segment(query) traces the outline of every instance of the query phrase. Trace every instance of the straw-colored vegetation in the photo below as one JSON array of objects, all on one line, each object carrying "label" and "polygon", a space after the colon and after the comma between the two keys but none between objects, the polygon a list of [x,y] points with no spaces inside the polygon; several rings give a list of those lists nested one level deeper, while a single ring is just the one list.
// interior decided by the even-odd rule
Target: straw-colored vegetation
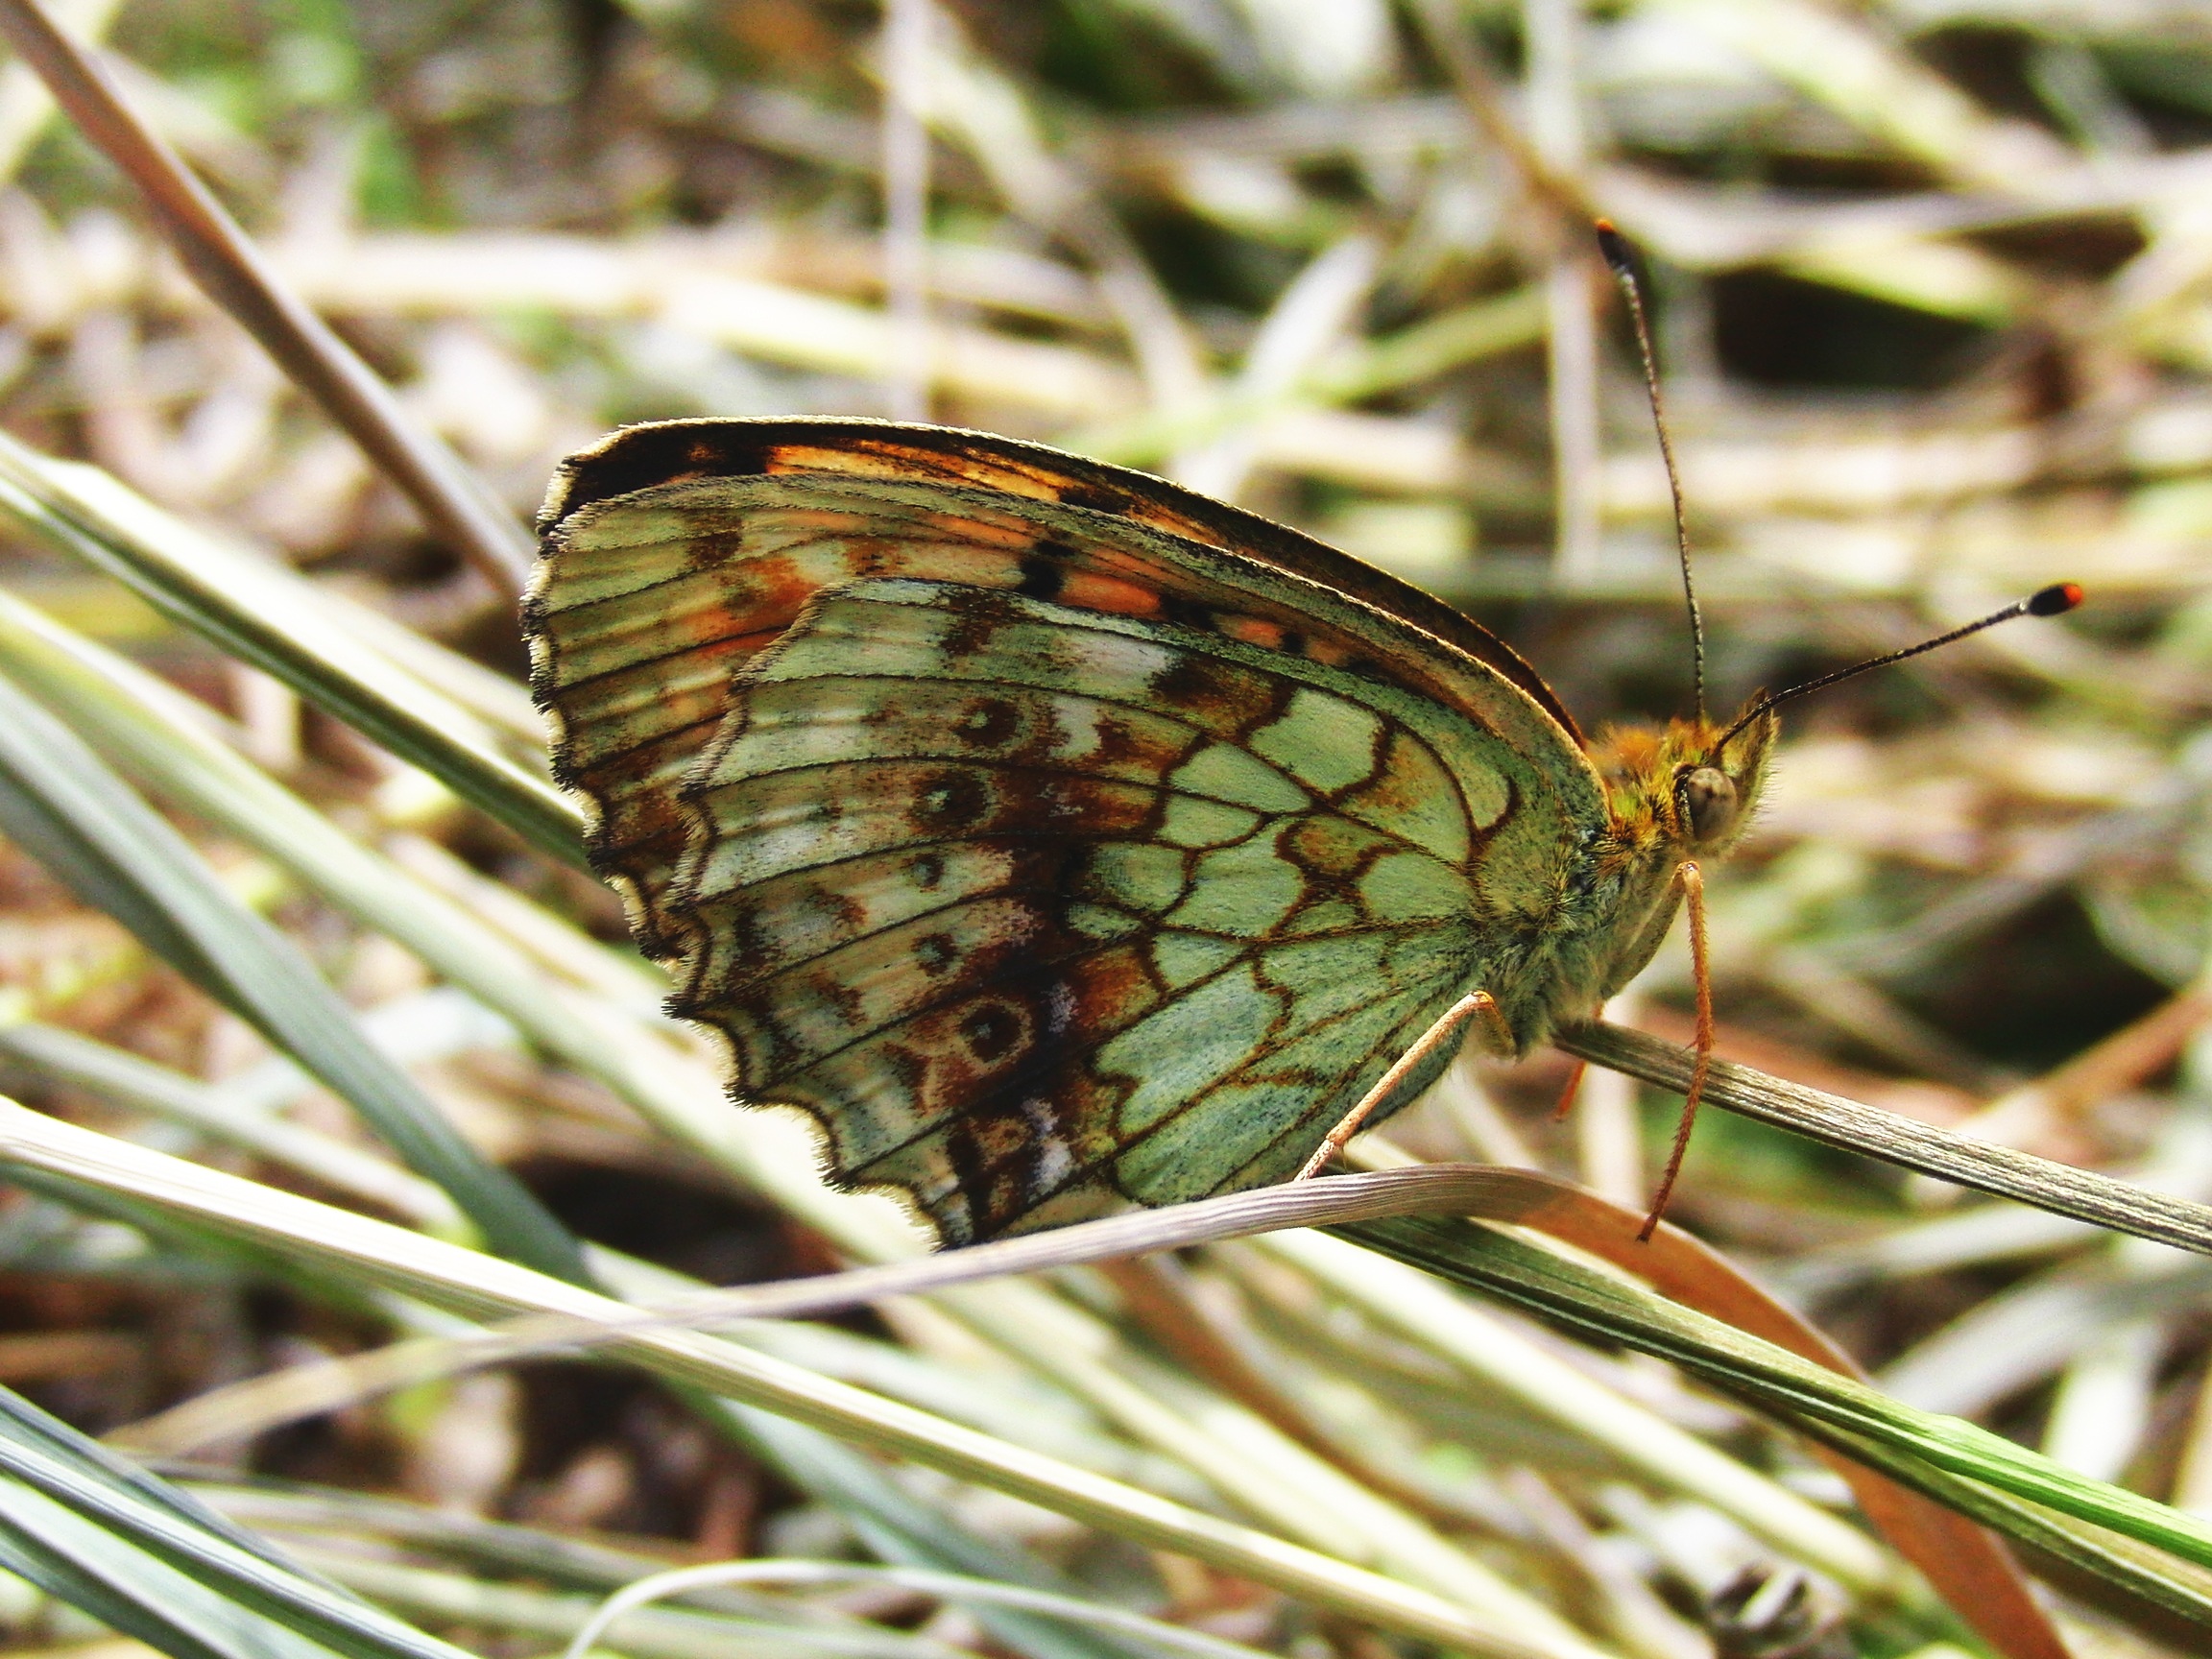
[{"label": "straw-colored vegetation", "polygon": [[[1471,1654],[1583,1659],[2201,1653],[2212,1642],[2212,5],[1793,0],[48,0],[66,33],[107,40],[110,86],[245,228],[256,259],[68,80],[68,53],[0,72],[0,1292],[1,1625],[13,1651],[432,1658],[551,1653],[579,1636],[636,1658]],[[1497,1171],[1439,1189],[1454,1214],[1279,1233],[696,1330],[624,1312],[696,1288],[914,1261],[924,1241],[890,1203],[828,1191],[795,1125],[727,1105],[707,1046],[668,1022],[545,772],[512,603],[528,517],[557,459],[620,421],[683,415],[889,413],[995,429],[1158,471],[1309,529],[1467,608],[1521,646],[1586,724],[1687,711],[1692,683],[1664,480],[1622,310],[1587,229],[1609,216],[1644,257],[1721,705],[1940,631],[2053,580],[2089,589],[2077,618],[2017,624],[1795,707],[1759,832],[1713,886],[1723,1081],[1696,1141],[1672,1217],[1725,1253],[1624,1245],[1679,1098],[1598,1069],[1555,1123],[1567,1056],[1467,1067],[1356,1150],[1369,1168],[1455,1159],[1568,1177],[1613,1207]],[[1676,942],[1609,1017],[1676,1043],[1689,1034],[1688,955]],[[604,1597],[667,1569],[744,1558],[743,1571],[671,1579],[656,1606],[592,1624]],[[1777,1118],[2028,1201],[1991,1198],[1769,1126]],[[1664,1080],[1670,1056],[1586,1032],[1578,1046]],[[30,0],[0,0],[0,29],[37,58]],[[597,1354],[516,1357],[602,1324]],[[2037,1615],[1990,1538],[2040,1574]],[[1911,1120],[1899,1132],[1777,1077]]]}]

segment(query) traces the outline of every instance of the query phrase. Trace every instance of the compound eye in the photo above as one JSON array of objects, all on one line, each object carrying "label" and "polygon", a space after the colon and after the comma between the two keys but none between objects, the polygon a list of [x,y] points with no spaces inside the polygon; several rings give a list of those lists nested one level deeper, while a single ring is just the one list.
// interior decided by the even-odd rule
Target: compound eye
[{"label": "compound eye", "polygon": [[1738,793],[1732,781],[1718,768],[1706,766],[1690,771],[1679,785],[1680,801],[1694,836],[1699,843],[1719,839],[1732,827],[1738,808]]}]

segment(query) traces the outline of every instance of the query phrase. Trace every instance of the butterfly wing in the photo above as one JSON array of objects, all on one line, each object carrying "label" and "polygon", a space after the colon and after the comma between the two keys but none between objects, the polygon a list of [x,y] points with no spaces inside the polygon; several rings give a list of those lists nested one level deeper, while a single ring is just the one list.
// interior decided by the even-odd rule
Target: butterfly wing
[{"label": "butterfly wing", "polygon": [[1056,502],[1109,516],[1304,578],[1413,625],[1517,685],[1580,744],[1576,724],[1539,675],[1506,644],[1431,594],[1298,532],[1156,477],[1040,445],[970,430],[856,419],[704,419],[628,427],[563,463],[541,515],[541,527],[554,536],[602,504],[678,484],[788,474],[959,487],[1018,499]]},{"label": "butterfly wing", "polygon": [[[625,897],[640,948],[656,958],[679,957],[687,947],[682,925],[660,902],[687,837],[675,788],[728,709],[735,671],[779,637],[816,590],[862,576],[927,575],[1060,597],[1066,603],[1233,628],[1326,660],[1407,666],[1433,654],[1475,668],[1459,690],[1514,723],[1533,705],[1578,746],[1580,733],[1540,678],[1500,639],[1424,592],[1294,531],[1146,475],[986,434],[859,420],[674,421],[629,428],[565,462],[541,515],[543,555],[524,611],[538,697],[553,724],[556,774],[591,805],[593,866]],[[1157,533],[1148,546],[1098,546],[1093,529],[1108,520]],[[1291,600],[1254,591],[1253,573],[1291,576]],[[1229,551],[1209,572],[1188,568],[1190,549]],[[1315,593],[1332,601],[1327,620],[1306,614]],[[1538,750],[1557,743],[1550,730],[1525,734]],[[1406,623],[1427,637],[1408,653]]]},{"label": "butterfly wing", "polygon": [[[741,1096],[805,1106],[822,1122],[840,1179],[906,1189],[954,1242],[1090,1214],[1126,1199],[1158,1203],[1280,1178],[1475,975],[1507,1002],[1532,942],[1556,920],[1574,853],[1603,819],[1599,783],[1561,724],[1511,676],[1378,606],[1363,566],[1268,526],[1312,570],[1343,565],[1368,598],[1275,559],[1215,547],[1244,516],[1125,473],[1126,511],[1070,503],[1022,471],[1052,452],[919,429],[944,445],[932,469],[887,460],[663,477],[580,461],[556,507],[530,612],[539,691],[557,720],[561,770],[599,809],[594,854],[630,894],[641,942],[680,961],[678,1010],[726,1034]],[[802,424],[815,459],[852,461],[851,433]],[[905,442],[917,429],[869,426],[870,441]]]}]

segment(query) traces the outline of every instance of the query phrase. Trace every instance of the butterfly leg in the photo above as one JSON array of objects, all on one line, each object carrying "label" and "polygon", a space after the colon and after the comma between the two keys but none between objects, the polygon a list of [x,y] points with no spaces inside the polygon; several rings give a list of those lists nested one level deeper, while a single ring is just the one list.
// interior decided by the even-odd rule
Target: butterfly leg
[{"label": "butterfly leg", "polygon": [[1669,1159],[1652,1197],[1649,1211],[1638,1236],[1640,1241],[1648,1241],[1661,1219],[1684,1160],[1710,1067],[1715,1039],[1708,953],[1708,933],[1701,871],[1694,861],[1685,860],[1674,872],[1674,882],[1681,888],[1687,911],[1696,1008],[1695,1051],[1693,1072]]},{"label": "butterfly leg", "polygon": [[[1587,1061],[1575,1059],[1555,1106],[1551,1121],[1555,1123],[1566,1121],[1575,1106],[1588,1069]],[[1605,1004],[1600,1003],[1590,1018],[1601,1022],[1605,1013]]]},{"label": "butterfly leg", "polygon": [[1566,1119],[1574,1107],[1587,1070],[1587,1062],[1577,1059],[1573,1064],[1553,1113],[1552,1122],[1560,1122]]},{"label": "butterfly leg", "polygon": [[1487,992],[1477,991],[1462,998],[1443,1013],[1341,1119],[1293,1178],[1301,1181],[1317,1175],[1335,1156],[1380,1104],[1390,1096],[1403,1079],[1416,1068],[1468,1017],[1479,1018],[1491,1048],[1510,1054],[1515,1046],[1512,1033],[1495,1000]]}]

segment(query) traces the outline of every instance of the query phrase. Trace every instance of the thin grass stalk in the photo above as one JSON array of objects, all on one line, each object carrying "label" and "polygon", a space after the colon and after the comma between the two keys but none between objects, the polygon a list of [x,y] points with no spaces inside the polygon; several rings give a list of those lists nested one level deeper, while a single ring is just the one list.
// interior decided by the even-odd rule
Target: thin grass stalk
[{"label": "thin grass stalk", "polygon": [[428,523],[502,592],[517,594],[530,567],[531,549],[518,524],[496,503],[445,445],[406,413],[395,395],[325,323],[280,284],[245,233],[179,156],[132,109],[101,65],[57,26],[35,0],[0,0],[0,33],[39,74],[82,132],[130,179],[182,263],[213,300],[243,325],[413,502]]},{"label": "thin grass stalk", "polygon": [[1509,161],[1525,190],[1549,207],[1551,215],[1567,223],[1585,224],[1597,215],[1581,180],[1575,173],[1559,171],[1517,121],[1505,84],[1472,34],[1467,9],[1449,0],[1406,0],[1425,44],[1440,65],[1470,124],[1485,145]]},{"label": "thin grass stalk", "polygon": [[[1990,1142],[1982,1142],[1726,1062],[1714,1061],[1703,1096],[1707,1103],[1837,1147],[2115,1231],[2203,1255],[2212,1253],[2212,1208]],[[1569,1053],[1678,1094],[1688,1086],[1694,1062],[1689,1052],[1647,1034],[1600,1022],[1568,1027],[1554,1035],[1554,1044]]]}]

